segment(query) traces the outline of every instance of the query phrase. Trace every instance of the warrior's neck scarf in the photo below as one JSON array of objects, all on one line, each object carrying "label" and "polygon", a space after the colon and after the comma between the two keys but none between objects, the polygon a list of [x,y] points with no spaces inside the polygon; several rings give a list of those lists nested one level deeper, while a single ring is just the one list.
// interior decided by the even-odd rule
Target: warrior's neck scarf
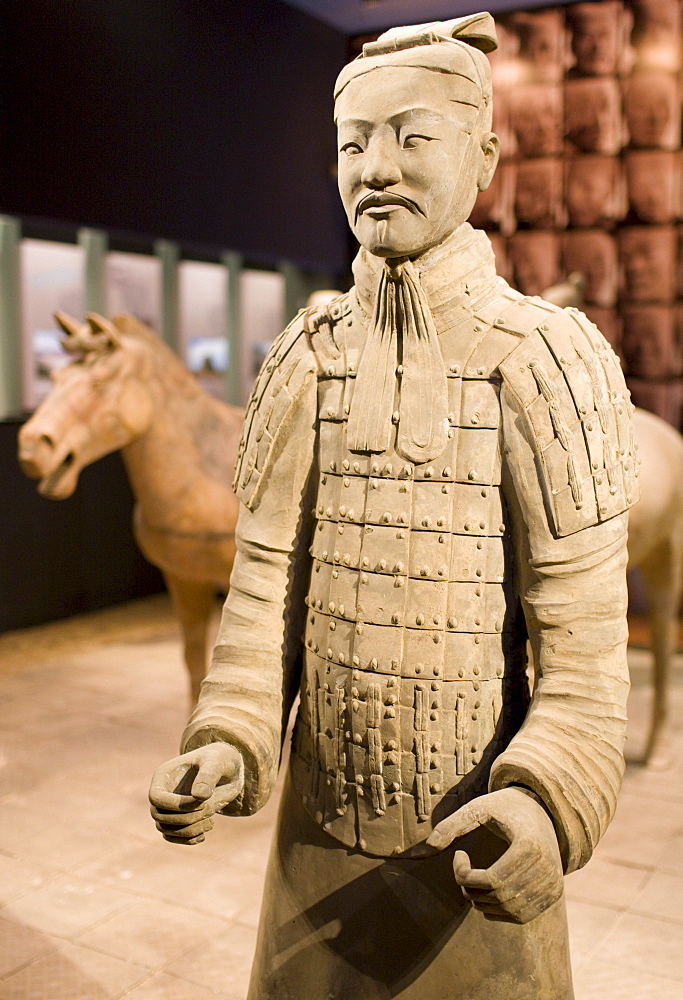
[{"label": "warrior's neck scarf", "polygon": [[374,297],[374,315],[359,364],[348,424],[348,440],[351,451],[384,453],[391,444],[392,424],[397,424],[396,451],[414,463],[427,462],[439,456],[446,447],[449,427],[448,387],[446,369],[439,342],[438,326],[429,304],[433,298],[438,318],[445,318],[450,307],[468,300],[473,304],[483,286],[490,288],[496,272],[491,249],[486,237],[465,224],[446,242],[415,261],[383,262],[362,249],[353,265],[359,304],[367,309]]}]

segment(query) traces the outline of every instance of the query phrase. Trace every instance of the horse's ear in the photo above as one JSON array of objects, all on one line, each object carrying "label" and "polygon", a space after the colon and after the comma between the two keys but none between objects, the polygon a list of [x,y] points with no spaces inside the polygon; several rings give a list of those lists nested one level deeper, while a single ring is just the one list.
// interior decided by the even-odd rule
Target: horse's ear
[{"label": "horse's ear", "polygon": [[109,342],[114,347],[121,347],[121,339],[119,334],[115,327],[109,320],[97,313],[92,312],[87,314],[86,318],[92,334],[96,336],[100,336],[104,335]]},{"label": "horse's ear", "polygon": [[77,337],[81,330],[81,324],[72,317],[60,311],[57,311],[53,314],[55,319],[61,328],[68,336]]}]

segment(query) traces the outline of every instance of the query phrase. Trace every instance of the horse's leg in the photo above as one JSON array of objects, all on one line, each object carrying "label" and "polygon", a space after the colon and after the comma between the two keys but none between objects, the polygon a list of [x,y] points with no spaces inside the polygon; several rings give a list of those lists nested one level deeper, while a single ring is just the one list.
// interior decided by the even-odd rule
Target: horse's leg
[{"label": "horse's leg", "polygon": [[640,566],[648,609],[653,655],[653,695],[650,725],[644,756],[644,763],[653,767],[665,767],[669,765],[666,728],[673,656],[676,648],[678,617],[681,595],[683,549],[678,531],[672,535],[653,551]]},{"label": "horse's leg", "polygon": [[180,621],[184,642],[184,656],[189,675],[192,704],[196,703],[199,693],[201,682],[206,672],[207,660],[207,629],[213,605],[216,588],[210,583],[191,581],[166,574],[166,581],[175,612]]}]

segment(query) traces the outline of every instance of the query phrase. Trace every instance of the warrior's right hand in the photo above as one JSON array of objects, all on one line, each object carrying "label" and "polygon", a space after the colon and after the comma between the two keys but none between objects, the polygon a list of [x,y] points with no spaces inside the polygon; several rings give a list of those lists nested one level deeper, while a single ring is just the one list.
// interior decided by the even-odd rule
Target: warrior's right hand
[{"label": "warrior's right hand", "polygon": [[236,748],[227,743],[217,742],[194,749],[163,764],[154,772],[149,793],[152,816],[165,839],[170,842],[190,845],[203,842],[206,832],[213,827],[213,814],[240,795],[244,786],[244,766],[242,758]]}]

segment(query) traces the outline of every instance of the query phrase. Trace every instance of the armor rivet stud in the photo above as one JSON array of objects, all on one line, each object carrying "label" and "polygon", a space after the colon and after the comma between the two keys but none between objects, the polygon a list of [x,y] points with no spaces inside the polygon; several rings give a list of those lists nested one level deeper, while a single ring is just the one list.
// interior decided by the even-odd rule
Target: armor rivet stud
[{"label": "armor rivet stud", "polygon": [[329,629],[333,631],[336,630],[336,623],[332,618],[329,623]]},{"label": "armor rivet stud", "polygon": [[434,474],[434,470],[431,466],[424,470],[424,478],[432,478]]},{"label": "armor rivet stud", "polygon": [[482,375],[486,374],[485,373],[485,369],[484,366],[479,366],[477,369],[477,374]]},{"label": "armor rivet stud", "polygon": [[401,530],[398,530],[396,534],[397,539],[402,540],[405,538],[405,531]]},{"label": "armor rivet stud", "polygon": [[392,414],[392,422],[396,424],[399,422],[399,411],[394,411]]},{"label": "armor rivet stud", "polygon": [[[463,679],[464,675],[464,671],[461,667],[458,671],[458,677]],[[459,692],[459,697],[465,697],[464,692]]]},{"label": "armor rivet stud", "polygon": [[400,576],[397,576],[394,583],[395,588],[399,588],[403,587],[404,583],[404,578]]},{"label": "armor rivet stud", "polygon": [[344,487],[347,487],[347,489],[350,485],[350,480],[348,477],[344,477],[343,482]]},{"label": "armor rivet stud", "polygon": [[343,616],[345,613],[345,606],[342,604],[340,604],[338,608],[339,614]]},{"label": "armor rivet stud", "polygon": [[341,523],[338,527],[337,532],[338,530],[338,534],[343,535],[344,531],[344,527]]},{"label": "armor rivet stud", "polygon": [[336,373],[335,367],[334,365],[330,365],[327,369],[327,374],[330,376],[334,376]]},{"label": "armor rivet stud", "polygon": [[[358,666],[360,664],[360,660],[358,655],[354,655],[352,661],[354,666]],[[357,679],[357,672],[354,671],[354,679]]]},{"label": "armor rivet stud", "polygon": [[455,629],[457,626],[457,619],[454,617],[449,617],[448,622],[447,620],[447,625],[449,629]]},{"label": "armor rivet stud", "polygon": [[346,566],[349,566],[351,561],[350,555],[347,553],[348,554],[344,554],[343,561]]},{"label": "armor rivet stud", "polygon": [[326,560],[328,555],[328,551],[324,549],[321,555],[322,560],[324,561]]},{"label": "armor rivet stud", "polygon": [[328,658],[332,658],[333,656],[333,650],[330,648],[328,648],[327,653]]},{"label": "armor rivet stud", "polygon": [[405,519],[405,515],[401,513],[400,512],[397,516],[397,523],[404,523]]},{"label": "armor rivet stud", "polygon": [[392,475],[393,471],[393,466],[391,463],[387,463],[384,469],[384,474],[388,475]]},{"label": "armor rivet stud", "polygon": [[387,708],[385,711],[385,716],[388,718],[395,718],[396,713],[394,708]]},{"label": "armor rivet stud", "polygon": [[369,561],[368,557],[363,557],[362,562],[362,566],[366,568],[369,566]]},{"label": "armor rivet stud", "polygon": [[376,480],[372,479],[370,481],[370,488],[372,489],[376,489],[379,487],[379,483]]},{"label": "armor rivet stud", "polygon": [[481,624],[481,619],[479,618],[475,618],[474,621],[475,626],[480,626]]},{"label": "armor rivet stud", "polygon": [[419,625],[423,625],[424,623],[424,615],[420,614],[419,613],[416,617],[416,624]]},{"label": "armor rivet stud", "polygon": [[348,518],[353,521],[355,518],[355,513],[352,507],[348,512]]},{"label": "armor rivet stud", "polygon": [[403,573],[404,568],[404,564],[400,561],[395,564],[394,571],[397,573]]},{"label": "armor rivet stud", "polygon": [[588,429],[586,430],[590,432],[593,430],[593,426],[592,423],[587,423],[586,428]]},{"label": "armor rivet stud", "polygon": [[362,634],[363,630],[363,628],[362,623],[358,623],[356,626],[356,633],[358,634]]},{"label": "armor rivet stud", "polygon": [[429,573],[429,567],[427,566],[422,566],[420,570],[420,575],[423,577],[427,577]]},{"label": "armor rivet stud", "polygon": [[423,667],[420,663],[415,666],[415,673],[420,675],[423,671]]},{"label": "armor rivet stud", "polygon": [[328,508],[327,506],[325,513],[328,518],[332,516],[332,508],[330,505]]},{"label": "armor rivet stud", "polygon": [[333,559],[336,563],[340,560],[340,552],[336,549],[333,555]]},{"label": "armor rivet stud", "polygon": [[444,526],[445,520],[443,517],[441,517],[437,519],[437,526],[442,527]]},{"label": "armor rivet stud", "polygon": [[361,584],[367,584],[368,582],[368,575],[362,572],[360,580]]},{"label": "armor rivet stud", "polygon": [[478,717],[477,713],[475,712],[473,712],[471,716],[471,717],[473,721],[477,721]]},{"label": "armor rivet stud", "polygon": [[331,407],[331,406],[327,408],[327,413],[328,417],[332,417],[335,415],[335,411],[333,407]]},{"label": "armor rivet stud", "polygon": [[342,468],[345,470],[349,470],[350,464],[348,459],[344,459],[342,463]]},{"label": "armor rivet stud", "polygon": [[476,667],[473,667],[473,673],[476,677],[477,676],[480,674],[480,669],[478,666],[474,666]]},{"label": "armor rivet stud", "polygon": [[409,465],[405,465],[403,468],[403,472],[406,476],[410,476],[412,473],[412,467]]},{"label": "armor rivet stud", "polygon": [[378,463],[373,463],[372,468],[372,473],[375,474],[379,474],[380,468]]},{"label": "armor rivet stud", "polygon": [[481,577],[483,572],[482,569],[478,568],[477,570],[476,568],[475,574],[477,577]]},{"label": "armor rivet stud", "polygon": [[353,701],[352,704],[352,709],[355,714],[359,711],[359,702],[357,701]]},{"label": "armor rivet stud", "polygon": [[470,531],[471,529],[471,524],[470,522],[466,522],[464,526],[464,530],[466,531]]},{"label": "armor rivet stud", "polygon": [[343,408],[343,411],[344,415],[348,415],[350,411],[350,408],[348,404],[345,404]]},{"label": "armor rivet stud", "polygon": [[480,644],[480,636],[478,635],[477,634],[474,638],[475,645],[476,644]]},{"label": "armor rivet stud", "polygon": [[442,494],[449,494],[450,490],[450,486],[448,484],[444,484],[441,489]]},{"label": "armor rivet stud", "polygon": [[437,571],[437,575],[441,577],[445,576],[447,570],[445,566],[441,566]]},{"label": "armor rivet stud", "polygon": [[360,465],[358,462],[354,462],[353,467],[354,474],[355,473],[359,473],[360,471]]},{"label": "armor rivet stud", "polygon": [[382,571],[386,569],[386,560],[382,559],[381,559],[378,564],[378,568]]},{"label": "armor rivet stud", "polygon": [[496,620],[495,625],[495,627],[494,625],[496,631],[502,631],[503,624],[501,620]]},{"label": "armor rivet stud", "polygon": [[396,373],[399,377],[400,376],[403,374],[403,369],[402,365],[398,365],[396,369]]},{"label": "armor rivet stud", "polygon": [[382,521],[385,523],[390,523],[392,519],[392,514],[389,512],[385,512],[382,516]]},{"label": "armor rivet stud", "polygon": [[347,508],[343,505],[339,507],[339,513],[342,517],[346,515]]},{"label": "armor rivet stud", "polygon": [[429,527],[431,524],[431,519],[428,515],[422,519],[422,525],[425,527]]},{"label": "armor rivet stud", "polygon": [[478,540],[476,544],[476,548],[479,550],[481,550],[483,546],[483,544],[481,540]]},{"label": "armor rivet stud", "polygon": [[548,332],[549,328],[548,324],[543,324],[540,326],[540,330],[543,332]]},{"label": "armor rivet stud", "polygon": [[484,530],[486,526],[485,522],[484,521],[480,521],[479,526],[481,530]]},{"label": "armor rivet stud", "polygon": [[475,469],[471,469],[468,473],[468,479],[472,481],[476,479],[477,477],[477,473]]},{"label": "armor rivet stud", "polygon": [[430,718],[432,721],[436,721],[438,717],[438,713],[435,711],[431,711],[430,714]]}]

